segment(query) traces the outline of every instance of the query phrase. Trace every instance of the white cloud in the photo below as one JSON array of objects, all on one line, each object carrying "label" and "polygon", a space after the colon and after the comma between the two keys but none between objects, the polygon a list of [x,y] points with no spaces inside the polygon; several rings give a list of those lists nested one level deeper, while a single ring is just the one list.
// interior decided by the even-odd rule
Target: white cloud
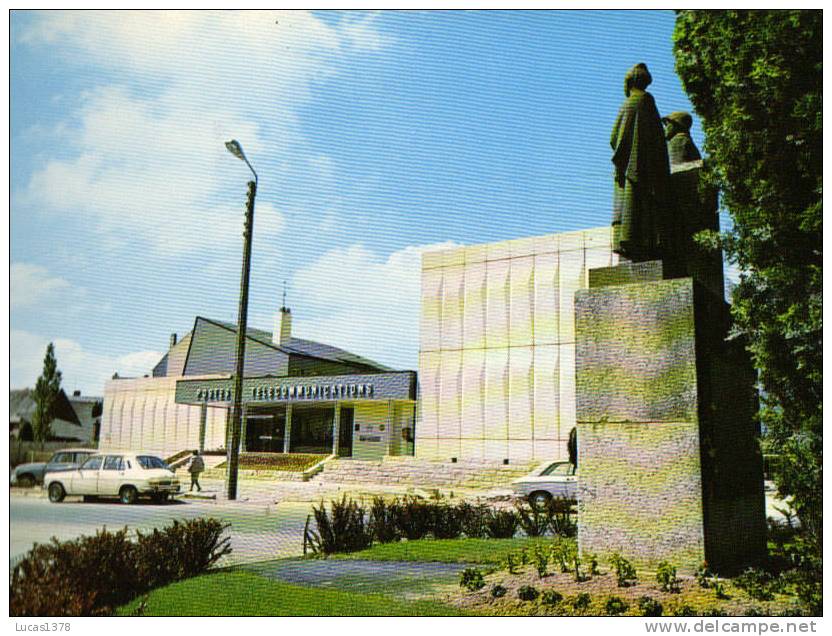
[{"label": "white cloud", "polygon": [[336,249],[324,254],[316,261],[296,272],[291,285],[295,319],[293,330],[296,336],[335,345],[397,368],[416,369],[418,364],[421,269],[421,256],[425,251],[454,247],[454,242],[406,247],[385,259],[359,245]]},{"label": "white cloud", "polygon": [[[162,354],[154,351],[140,351],[121,356],[109,356],[87,351],[77,341],[63,338],[53,339],[58,367],[62,373],[62,386],[67,393],[77,389],[88,395],[103,395],[105,382],[116,372],[125,377],[148,375],[154,366],[161,358]],[[43,359],[49,340],[31,332],[13,329],[10,334],[10,387],[17,388],[32,387],[42,370]]]},{"label": "white cloud", "polygon": [[342,27],[352,46],[361,49],[374,51],[384,48],[389,45],[391,40],[390,36],[381,34],[377,29],[375,25],[379,13],[369,13],[357,19],[347,18]]},{"label": "white cloud", "polygon": [[[98,86],[84,93],[67,121],[55,122],[55,129],[68,130],[60,149],[45,147],[41,153],[48,158],[14,200],[51,213],[77,218],[109,237],[146,243],[159,254],[179,254],[201,249],[229,249],[238,245],[240,219],[232,213],[241,206],[248,170],[226,152],[223,141],[239,138],[261,177],[257,223],[273,235],[283,227],[283,213],[268,198],[276,194],[263,184],[285,183],[288,172],[300,170],[298,158],[309,152],[298,123],[297,108],[310,98],[313,84],[339,70],[339,65],[353,48],[377,50],[387,41],[374,35],[373,16],[332,26],[305,12],[151,12],[60,12],[40,13],[20,39],[28,45],[85,67],[103,68]],[[332,180],[327,156],[314,157],[322,172],[321,178]]]},{"label": "white cloud", "polygon": [[50,275],[45,267],[29,263],[16,262],[10,265],[10,304],[12,309],[34,306],[49,299],[53,293],[70,287],[69,282],[60,277]]}]

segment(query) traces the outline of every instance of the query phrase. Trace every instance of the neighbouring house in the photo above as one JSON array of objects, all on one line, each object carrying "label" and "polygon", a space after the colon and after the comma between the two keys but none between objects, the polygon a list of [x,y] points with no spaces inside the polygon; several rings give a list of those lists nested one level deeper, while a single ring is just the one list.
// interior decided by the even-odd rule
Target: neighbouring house
[{"label": "neighbouring house", "polygon": [[[48,441],[84,444],[96,443],[100,425],[103,401],[101,397],[83,396],[77,390],[69,397],[61,388],[55,407],[55,416],[50,425],[51,432]],[[32,421],[36,406],[33,389],[10,390],[10,438],[19,441],[33,441],[34,437]]]}]

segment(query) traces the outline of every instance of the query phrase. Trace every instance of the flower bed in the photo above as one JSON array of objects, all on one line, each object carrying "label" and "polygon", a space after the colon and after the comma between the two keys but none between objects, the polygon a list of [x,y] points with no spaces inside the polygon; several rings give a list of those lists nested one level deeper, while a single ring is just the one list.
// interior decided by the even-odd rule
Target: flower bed
[{"label": "flower bed", "polygon": [[[256,453],[240,453],[239,458],[239,469],[243,470],[264,471],[302,472],[328,457],[326,455],[308,454]],[[223,462],[216,467],[224,469],[227,463]]]}]

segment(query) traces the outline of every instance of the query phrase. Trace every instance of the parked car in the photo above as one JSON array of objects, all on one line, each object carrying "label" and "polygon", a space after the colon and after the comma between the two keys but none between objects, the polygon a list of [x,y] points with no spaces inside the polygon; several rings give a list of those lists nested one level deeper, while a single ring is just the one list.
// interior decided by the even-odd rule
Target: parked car
[{"label": "parked car", "polygon": [[539,507],[545,506],[552,498],[560,498],[575,502],[577,495],[577,478],[574,465],[567,461],[551,461],[540,465],[531,473],[512,482],[514,493],[519,496],[526,498],[532,506]]},{"label": "parked car", "polygon": [[129,504],[135,503],[139,497],[148,496],[158,503],[164,502],[172,494],[179,492],[180,484],[173,471],[158,457],[148,454],[119,452],[94,454],[75,470],[46,473],[44,484],[51,502],[60,503],[66,495],[82,495],[86,500],[98,497],[118,497],[122,503]]},{"label": "parked car", "polygon": [[37,462],[21,464],[13,469],[10,478],[11,486],[30,487],[43,483],[45,473],[76,469],[93,454],[97,453],[96,449],[68,448],[56,451],[47,462]]}]

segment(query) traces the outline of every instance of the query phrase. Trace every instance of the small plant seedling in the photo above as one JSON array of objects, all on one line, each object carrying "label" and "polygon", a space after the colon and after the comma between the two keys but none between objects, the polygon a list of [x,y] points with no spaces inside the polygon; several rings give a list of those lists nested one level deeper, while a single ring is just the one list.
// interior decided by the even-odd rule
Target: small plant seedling
[{"label": "small plant seedling", "polygon": [[590,576],[596,576],[600,575],[599,562],[597,555],[593,553],[586,553],[584,557],[585,562],[588,564]]},{"label": "small plant seedling", "polygon": [[518,560],[514,553],[509,553],[506,557],[505,564],[505,568],[510,574],[514,575],[518,573],[517,569],[518,565]]},{"label": "small plant seedling", "polygon": [[505,587],[500,584],[496,584],[491,587],[490,593],[493,598],[500,598],[506,595],[507,591]]},{"label": "small plant seedling", "polygon": [[485,583],[483,575],[479,569],[473,568],[465,568],[460,574],[460,586],[471,592],[476,591],[484,587]]},{"label": "small plant seedling", "polygon": [[648,596],[641,596],[638,601],[638,606],[642,616],[653,617],[662,616],[663,612],[663,607],[660,602]]},{"label": "small plant seedling", "polygon": [[659,584],[662,591],[672,593],[678,593],[680,590],[680,583],[677,577],[677,571],[675,567],[665,560],[658,564],[656,579]]},{"label": "small plant seedling", "polygon": [[700,587],[706,589],[710,587],[710,582],[712,575],[710,571],[706,562],[703,562],[697,569],[695,572],[695,577],[697,582]]},{"label": "small plant seedling", "polygon": [[627,611],[629,607],[622,599],[616,596],[610,596],[606,601],[604,607],[607,614],[612,616],[619,615]]},{"label": "small plant seedling", "polygon": [[548,606],[555,606],[560,604],[563,599],[563,595],[559,592],[555,590],[544,590],[541,596],[541,602]]},{"label": "small plant seedling", "polygon": [[534,552],[534,559],[535,567],[540,578],[543,578],[548,575],[548,567],[549,559],[548,555],[541,546],[536,546]]},{"label": "small plant seedling", "polygon": [[583,611],[590,607],[591,599],[590,594],[585,592],[581,592],[573,599],[572,604],[574,609]]},{"label": "small plant seedling", "polygon": [[623,557],[618,553],[614,553],[610,558],[610,563],[616,574],[617,584],[620,587],[626,587],[635,584],[637,580],[636,570],[629,560]]}]

